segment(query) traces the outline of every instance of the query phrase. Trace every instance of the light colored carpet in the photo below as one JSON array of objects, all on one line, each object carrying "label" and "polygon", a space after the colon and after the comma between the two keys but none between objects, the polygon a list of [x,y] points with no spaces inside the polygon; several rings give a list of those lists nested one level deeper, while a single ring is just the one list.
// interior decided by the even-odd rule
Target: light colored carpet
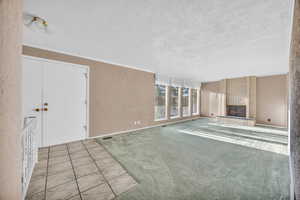
[{"label": "light colored carpet", "polygon": [[[105,147],[128,171],[140,184],[133,189],[127,192],[118,197],[119,200],[213,200],[232,200],[236,199],[245,200],[252,200],[261,199],[266,200],[285,199],[289,199],[289,180],[288,157],[284,155],[215,140],[187,134],[180,132],[183,128],[195,127],[198,129],[202,127],[208,126],[210,131],[215,127],[214,131],[223,133],[225,129],[228,131],[228,127],[220,127],[209,125],[209,121],[201,119],[200,120],[192,121],[169,126],[149,129],[116,136],[109,140],[104,140],[98,139]],[[239,133],[245,133],[245,130],[234,128],[229,131]],[[264,132],[262,137],[266,138],[268,135]],[[247,134],[252,134],[251,130],[247,130]],[[284,141],[283,137],[279,136],[280,140]],[[258,134],[258,132],[253,132],[253,134]],[[274,133],[270,138],[274,138]]]}]

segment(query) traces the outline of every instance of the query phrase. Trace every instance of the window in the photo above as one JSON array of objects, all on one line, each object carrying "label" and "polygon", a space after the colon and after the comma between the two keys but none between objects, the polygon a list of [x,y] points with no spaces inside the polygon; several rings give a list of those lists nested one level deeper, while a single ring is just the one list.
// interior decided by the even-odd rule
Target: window
[{"label": "window", "polygon": [[182,91],[182,110],[183,116],[189,116],[190,114],[189,99],[189,88],[183,88]]},{"label": "window", "polygon": [[177,87],[170,87],[170,116],[171,118],[178,117],[179,115],[179,88]]},{"label": "window", "polygon": [[156,85],[156,89],[155,104],[155,119],[157,120],[166,119],[166,86],[162,85]]},{"label": "window", "polygon": [[196,114],[200,113],[198,111],[198,90],[196,89],[191,89],[191,96],[192,100],[191,98],[192,102],[191,100],[192,108],[192,114]]}]

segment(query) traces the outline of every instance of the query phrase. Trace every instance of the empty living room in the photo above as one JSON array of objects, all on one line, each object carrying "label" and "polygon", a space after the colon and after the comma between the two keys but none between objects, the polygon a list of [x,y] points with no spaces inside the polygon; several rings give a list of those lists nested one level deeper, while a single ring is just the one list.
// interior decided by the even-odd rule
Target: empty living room
[{"label": "empty living room", "polygon": [[0,0],[0,200],[300,200],[300,0],[187,0],[111,1],[97,0],[54,0],[50,1],[26,0]]}]

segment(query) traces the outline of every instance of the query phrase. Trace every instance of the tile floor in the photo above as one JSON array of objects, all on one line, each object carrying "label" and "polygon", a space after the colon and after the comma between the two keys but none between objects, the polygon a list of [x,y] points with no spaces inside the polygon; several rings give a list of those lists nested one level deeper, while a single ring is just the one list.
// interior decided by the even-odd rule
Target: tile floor
[{"label": "tile floor", "polygon": [[119,195],[134,188],[137,184],[137,183],[117,161],[106,151],[104,147],[93,140],[86,140],[39,149],[38,157],[39,161],[36,165],[31,179],[27,193],[26,200],[107,200],[116,198]]}]

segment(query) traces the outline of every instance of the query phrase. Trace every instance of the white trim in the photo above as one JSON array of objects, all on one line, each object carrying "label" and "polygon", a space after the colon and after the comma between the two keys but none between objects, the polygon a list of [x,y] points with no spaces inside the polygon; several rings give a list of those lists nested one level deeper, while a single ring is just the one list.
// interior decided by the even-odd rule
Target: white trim
[{"label": "white trim", "polygon": [[77,57],[90,60],[99,62],[107,64],[115,65],[119,67],[129,68],[130,69],[146,72],[155,74],[155,72],[148,70],[142,69],[138,67],[128,65],[112,62],[105,60],[97,58],[92,57],[84,56],[77,54],[65,51],[48,48],[38,46],[40,45],[35,45],[23,43],[23,46],[25,46],[39,49],[49,51],[56,53],[64,54],[64,55]]},{"label": "white trim", "polygon": [[[90,84],[89,86],[90,78],[90,66],[87,65],[77,64],[74,63],[57,60],[49,59],[39,57],[24,55],[23,53],[23,57],[29,59],[43,62],[60,64],[65,63],[66,65],[70,65],[78,68],[82,68],[87,70],[87,105],[86,103],[87,110],[87,123],[86,121],[87,130],[85,135],[85,139],[88,138],[89,138],[90,132],[89,133],[90,127],[89,118],[90,100]],[[44,139],[44,135],[43,130],[42,128],[41,138]],[[45,141],[43,139],[42,144],[42,147],[44,147]],[[40,121],[42,121],[43,124],[43,119]],[[43,118],[43,115],[41,117]],[[44,98],[43,96],[42,98]]]},{"label": "white trim", "polygon": [[165,125],[169,125],[183,122],[190,121],[198,119],[205,118],[205,117],[198,116],[198,117],[191,118],[187,119],[180,120],[172,122],[168,122],[156,125],[144,127],[143,128],[133,129],[128,130],[120,131],[104,134],[100,134],[99,136],[89,137],[88,139],[102,138],[105,137],[117,135],[123,134],[136,131],[143,130],[151,128],[160,127]]},{"label": "white trim", "polygon": [[[288,146],[289,158],[290,184],[290,200],[294,200],[295,198],[295,180],[293,166],[293,160],[291,156],[290,157],[291,152],[290,139],[291,141],[290,130],[290,111],[291,105],[289,102],[291,94],[291,86],[289,86],[288,91],[289,94],[288,99],[288,109],[287,107],[288,113]],[[289,39],[289,56],[291,55],[292,49],[292,40],[293,26],[295,6],[296,0],[291,0],[290,13],[291,13],[290,20]],[[290,62],[290,58],[288,56],[287,61]]]},{"label": "white trim", "polygon": [[89,119],[90,113],[90,68],[88,65],[87,70],[87,79],[86,88],[87,86],[86,93],[87,91],[86,98],[86,112],[87,110],[86,116],[87,114],[86,119],[86,126],[87,126],[86,130],[86,134],[85,138],[88,138],[90,135],[90,117]]},{"label": "white trim", "polygon": [[[27,193],[29,186],[29,185],[31,181],[32,175],[35,167],[38,162],[38,156],[36,158],[36,162],[35,162],[33,167],[30,171],[30,173],[28,183],[24,191],[23,190],[24,193],[22,195],[22,200],[25,200],[26,198]],[[38,154],[38,152],[36,153]]]}]

